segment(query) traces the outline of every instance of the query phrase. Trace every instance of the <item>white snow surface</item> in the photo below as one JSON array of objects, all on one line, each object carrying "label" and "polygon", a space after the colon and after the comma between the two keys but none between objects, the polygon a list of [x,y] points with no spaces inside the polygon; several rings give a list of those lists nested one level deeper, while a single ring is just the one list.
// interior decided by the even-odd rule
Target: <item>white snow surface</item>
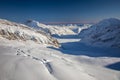
[{"label": "white snow surface", "polygon": [[[31,40],[22,41],[16,40],[10,40],[1,36],[0,39],[0,80],[120,80],[120,69],[116,69],[107,67],[107,66],[112,65],[113,65],[120,62],[120,54],[119,56],[115,56],[113,53],[110,57],[109,51],[107,51],[99,52],[102,50],[95,48],[83,45],[78,41],[80,40],[79,37],[73,35],[69,36],[69,34],[66,34],[67,37],[63,36],[60,37],[62,38],[57,38],[59,42],[63,46],[60,48],[56,48],[50,45],[47,45],[39,44]],[[0,28],[6,29],[6,27],[6,25],[2,25]],[[13,27],[13,26],[9,26],[11,31],[11,27],[14,32]],[[91,51],[95,49],[97,49],[98,52]],[[21,31],[28,30],[28,31],[30,30],[25,28]],[[105,55],[101,55],[101,53],[106,53]],[[30,32],[30,34],[34,33],[34,31]],[[22,29],[20,27],[19,30],[21,30]],[[4,26],[5,26],[5,28],[3,28]],[[37,34],[38,35],[36,32],[35,35]],[[79,55],[74,55],[77,54]],[[95,56],[90,56],[93,55]]]},{"label": "white snow surface", "polygon": [[70,29],[70,28],[65,26],[51,25],[47,25],[37,22],[39,21],[32,20],[28,20],[26,23],[26,25],[31,26],[31,27],[39,30],[49,34],[52,35],[59,35],[57,36],[64,35],[69,35],[67,34],[71,35],[69,34],[75,34],[75,32]]},{"label": "white snow surface", "polygon": [[119,47],[120,49],[120,20],[118,19],[112,18],[108,18],[110,19],[105,19],[94,25],[89,28],[85,29],[84,30],[80,32],[79,36],[81,37],[81,42],[82,42],[92,45],[98,46],[113,47]]},{"label": "white snow surface", "polygon": [[105,65],[117,62],[119,62],[120,60],[119,58],[97,58],[85,56],[75,56],[64,54],[59,51],[53,49],[47,48],[48,46],[38,44],[31,41],[23,42],[16,41],[12,40],[11,41],[7,39],[3,38],[1,38],[0,41],[0,80],[119,80],[120,78],[120,72],[118,71],[113,70],[105,68],[103,67],[104,63]]},{"label": "white snow surface", "polygon": [[25,25],[12,22],[6,20],[0,19],[0,36],[1,36],[10,40],[20,40],[24,41],[29,40],[39,43],[45,44],[49,44],[57,46],[58,45],[57,40],[51,37],[51,36],[44,33],[40,31],[36,31],[35,29],[31,29],[31,28]]}]

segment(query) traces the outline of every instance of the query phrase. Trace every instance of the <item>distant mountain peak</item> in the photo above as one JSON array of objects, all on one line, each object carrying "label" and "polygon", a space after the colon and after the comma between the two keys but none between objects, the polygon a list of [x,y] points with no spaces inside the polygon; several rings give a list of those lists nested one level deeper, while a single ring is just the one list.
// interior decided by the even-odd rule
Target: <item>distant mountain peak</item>
[{"label": "distant mountain peak", "polygon": [[71,29],[64,25],[63,26],[57,25],[49,25],[43,24],[37,21],[33,20],[28,20],[28,22],[27,20],[25,24],[39,31],[42,31],[47,34],[52,35],[60,35],[58,36],[63,35],[70,34],[74,34],[74,33]]},{"label": "distant mountain peak", "polygon": [[102,27],[107,26],[115,26],[120,25],[120,20],[115,18],[110,18],[102,20],[95,25],[96,26],[104,26]]},{"label": "distant mountain peak", "polygon": [[96,45],[103,46],[101,45],[112,47],[119,47],[120,49],[120,20],[115,18],[108,18],[110,19],[105,19],[94,25],[93,25],[89,28],[85,30],[81,31],[81,33],[79,34],[81,38],[81,41],[85,42],[86,44],[86,42],[92,44],[92,45]]}]

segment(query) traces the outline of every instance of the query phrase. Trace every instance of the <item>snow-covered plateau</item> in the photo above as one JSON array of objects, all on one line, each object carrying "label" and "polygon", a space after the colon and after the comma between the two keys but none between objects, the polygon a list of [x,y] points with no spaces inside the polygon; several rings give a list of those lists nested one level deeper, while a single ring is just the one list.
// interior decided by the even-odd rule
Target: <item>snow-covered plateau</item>
[{"label": "snow-covered plateau", "polygon": [[[117,26],[120,24],[119,20],[115,19],[109,19],[102,21],[96,25],[92,25],[96,27],[94,29],[93,27],[87,24],[82,27],[78,27],[77,25],[63,26],[62,27],[58,25],[48,25],[42,24],[36,21],[27,21],[27,26],[23,24],[20,24],[5,20],[1,19],[0,20],[0,80],[120,80],[120,50],[119,45],[115,45],[115,48],[111,46],[111,45],[120,43],[120,38],[119,34],[120,30],[120,26]],[[92,39],[91,41],[91,35],[98,35],[95,33],[102,33],[102,35],[96,37],[98,38],[106,40],[106,42],[100,44],[107,44],[111,43],[110,45],[110,46],[105,47],[100,47],[88,45],[85,44],[90,43],[94,40]],[[115,37],[115,39],[111,39],[108,43],[106,39],[113,36]],[[108,36],[109,33],[112,36]],[[54,35],[58,35],[59,36],[54,36]],[[104,32],[104,37],[103,35]]]}]

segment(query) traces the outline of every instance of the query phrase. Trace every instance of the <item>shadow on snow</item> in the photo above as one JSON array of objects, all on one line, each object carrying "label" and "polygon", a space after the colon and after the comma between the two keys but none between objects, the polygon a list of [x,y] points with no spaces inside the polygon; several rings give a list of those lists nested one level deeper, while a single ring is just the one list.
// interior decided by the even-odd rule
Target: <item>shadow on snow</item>
[{"label": "shadow on snow", "polygon": [[59,48],[49,47],[49,48],[60,51],[65,54],[76,55],[84,55],[92,57],[120,57],[120,49],[118,48],[108,48],[94,47],[89,46],[79,42],[68,42],[66,43],[61,43],[61,46],[63,47]]},{"label": "shadow on snow", "polygon": [[114,63],[106,66],[108,68],[115,70],[120,71],[120,62],[116,62],[118,63]]},{"label": "shadow on snow", "polygon": [[52,35],[53,37],[61,39],[81,39],[77,36],[79,35],[60,35],[62,36],[56,35]]}]

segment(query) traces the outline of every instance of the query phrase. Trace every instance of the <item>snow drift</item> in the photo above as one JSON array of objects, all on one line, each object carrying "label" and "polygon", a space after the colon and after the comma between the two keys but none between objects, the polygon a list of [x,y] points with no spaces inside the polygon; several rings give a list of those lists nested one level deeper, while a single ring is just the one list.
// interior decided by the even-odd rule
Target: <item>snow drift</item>
[{"label": "snow drift", "polygon": [[1,36],[7,39],[12,40],[20,40],[25,41],[29,40],[39,43],[45,44],[49,44],[57,46],[59,46],[59,44],[56,39],[52,38],[51,36],[46,34],[41,31],[36,31],[35,29],[31,29],[31,28],[25,25],[12,22],[6,20],[0,19],[0,36]]},{"label": "snow drift", "polygon": [[92,45],[102,46],[111,47],[116,47],[120,48],[120,20],[113,18],[109,18],[111,19],[105,19],[94,25],[89,28],[82,30],[80,34],[79,35],[81,38],[81,42],[88,43]]}]

